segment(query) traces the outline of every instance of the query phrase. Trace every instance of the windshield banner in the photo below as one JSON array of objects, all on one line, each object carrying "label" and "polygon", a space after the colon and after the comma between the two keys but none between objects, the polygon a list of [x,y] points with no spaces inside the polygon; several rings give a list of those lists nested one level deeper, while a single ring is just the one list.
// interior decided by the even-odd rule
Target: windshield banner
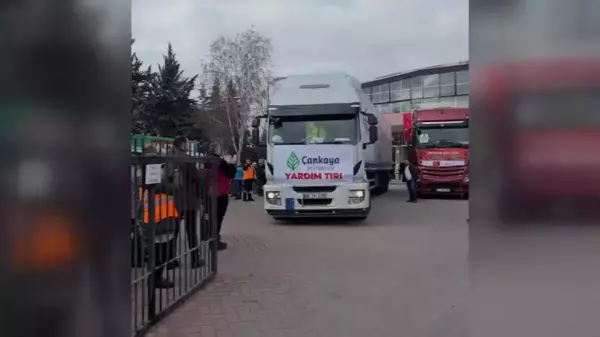
[{"label": "windshield banner", "polygon": [[420,165],[425,166],[439,166],[443,167],[462,166],[466,165],[468,154],[468,149],[434,149],[428,150],[420,149],[417,151],[420,161]]},{"label": "windshield banner", "polygon": [[273,147],[274,155],[274,180],[286,183],[293,183],[331,181],[353,181],[353,168],[355,163],[354,154],[355,147],[348,145],[333,145],[323,144],[321,145],[279,145]]}]

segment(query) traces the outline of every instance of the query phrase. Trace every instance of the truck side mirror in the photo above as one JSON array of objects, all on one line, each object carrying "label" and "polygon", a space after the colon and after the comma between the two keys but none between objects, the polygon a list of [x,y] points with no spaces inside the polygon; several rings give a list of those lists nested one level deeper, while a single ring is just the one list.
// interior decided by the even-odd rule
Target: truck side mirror
[{"label": "truck side mirror", "polygon": [[378,118],[373,114],[367,114],[367,120],[368,124],[373,126],[378,124]]},{"label": "truck side mirror", "polygon": [[372,144],[378,141],[378,130],[377,126],[373,125],[372,124],[369,128],[369,142]]},{"label": "truck side mirror", "polygon": [[261,143],[260,134],[260,127],[261,119],[266,118],[266,116],[257,116],[252,120],[251,125],[252,128],[251,133],[251,142],[254,146],[258,147],[262,147],[266,145],[266,144]]},{"label": "truck side mirror", "polygon": [[260,143],[260,131],[258,127],[253,127],[251,131],[251,140],[252,144],[256,146],[260,146],[262,144],[258,144]]}]

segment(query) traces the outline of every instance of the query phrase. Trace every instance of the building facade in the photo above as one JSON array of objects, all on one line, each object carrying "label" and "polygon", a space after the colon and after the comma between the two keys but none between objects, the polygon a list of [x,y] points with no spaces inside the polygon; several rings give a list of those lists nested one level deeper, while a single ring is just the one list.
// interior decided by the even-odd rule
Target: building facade
[{"label": "building facade", "polygon": [[468,62],[431,67],[379,77],[371,81],[362,84],[362,88],[379,110],[384,113],[400,113],[410,111],[415,108],[456,107],[468,107],[470,90],[469,81]]},{"label": "building facade", "polygon": [[436,66],[383,76],[362,84],[363,90],[370,98],[373,103],[392,125],[393,140],[393,150],[394,160],[397,164],[406,157],[405,145],[403,141],[402,113],[408,113],[416,108],[461,107],[468,107],[470,90],[469,71],[468,61],[460,63]]}]

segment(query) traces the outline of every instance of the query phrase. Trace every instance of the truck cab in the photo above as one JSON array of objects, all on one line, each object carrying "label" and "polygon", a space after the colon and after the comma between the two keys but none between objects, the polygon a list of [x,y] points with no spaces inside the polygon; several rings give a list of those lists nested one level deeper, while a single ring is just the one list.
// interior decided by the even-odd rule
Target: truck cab
[{"label": "truck cab", "polygon": [[562,59],[530,60],[502,63],[476,73],[478,105],[485,114],[485,129],[489,131],[491,151],[496,152],[500,165],[496,174],[498,182],[498,204],[500,217],[507,221],[537,217],[560,220],[563,213],[570,219],[588,216],[598,218],[597,206],[600,199],[600,157],[598,149],[600,145],[600,116],[597,112],[600,94],[600,64],[596,59]]},{"label": "truck cab", "polygon": [[[276,219],[292,218],[337,217],[366,218],[371,210],[371,197],[373,189],[389,183],[389,171],[392,167],[391,152],[391,127],[387,131],[381,128],[382,121],[377,118],[375,109],[361,89],[359,81],[348,75],[335,73],[315,75],[297,75],[281,78],[270,85],[269,105],[267,114],[256,118],[253,122],[253,143],[258,144],[261,120],[265,125],[265,144],[259,144],[266,147],[266,183],[263,187],[265,211]],[[381,152],[382,144],[389,144],[389,149],[385,152],[389,160]]]},{"label": "truck cab", "polygon": [[434,109],[413,110],[408,126],[405,118],[405,143],[409,146],[408,155],[409,160],[418,170],[417,184],[417,191],[418,195],[440,194],[467,197],[469,192],[469,110],[464,108],[438,108]]}]

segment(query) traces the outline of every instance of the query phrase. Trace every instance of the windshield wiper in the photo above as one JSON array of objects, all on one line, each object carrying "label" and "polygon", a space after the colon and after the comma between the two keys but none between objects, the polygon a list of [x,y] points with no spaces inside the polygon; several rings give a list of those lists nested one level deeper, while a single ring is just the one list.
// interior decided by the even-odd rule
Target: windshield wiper
[{"label": "windshield wiper", "polygon": [[323,142],[311,143],[314,144],[347,144],[351,142],[352,141],[326,141],[328,142]]},{"label": "windshield wiper", "polygon": [[303,145],[308,144],[305,142],[273,142],[273,145]]},{"label": "windshield wiper", "polygon": [[[444,146],[451,147],[468,148],[468,144],[460,143],[462,142],[448,141],[438,143],[441,145],[443,144]],[[449,145],[446,145],[447,144]]]}]

